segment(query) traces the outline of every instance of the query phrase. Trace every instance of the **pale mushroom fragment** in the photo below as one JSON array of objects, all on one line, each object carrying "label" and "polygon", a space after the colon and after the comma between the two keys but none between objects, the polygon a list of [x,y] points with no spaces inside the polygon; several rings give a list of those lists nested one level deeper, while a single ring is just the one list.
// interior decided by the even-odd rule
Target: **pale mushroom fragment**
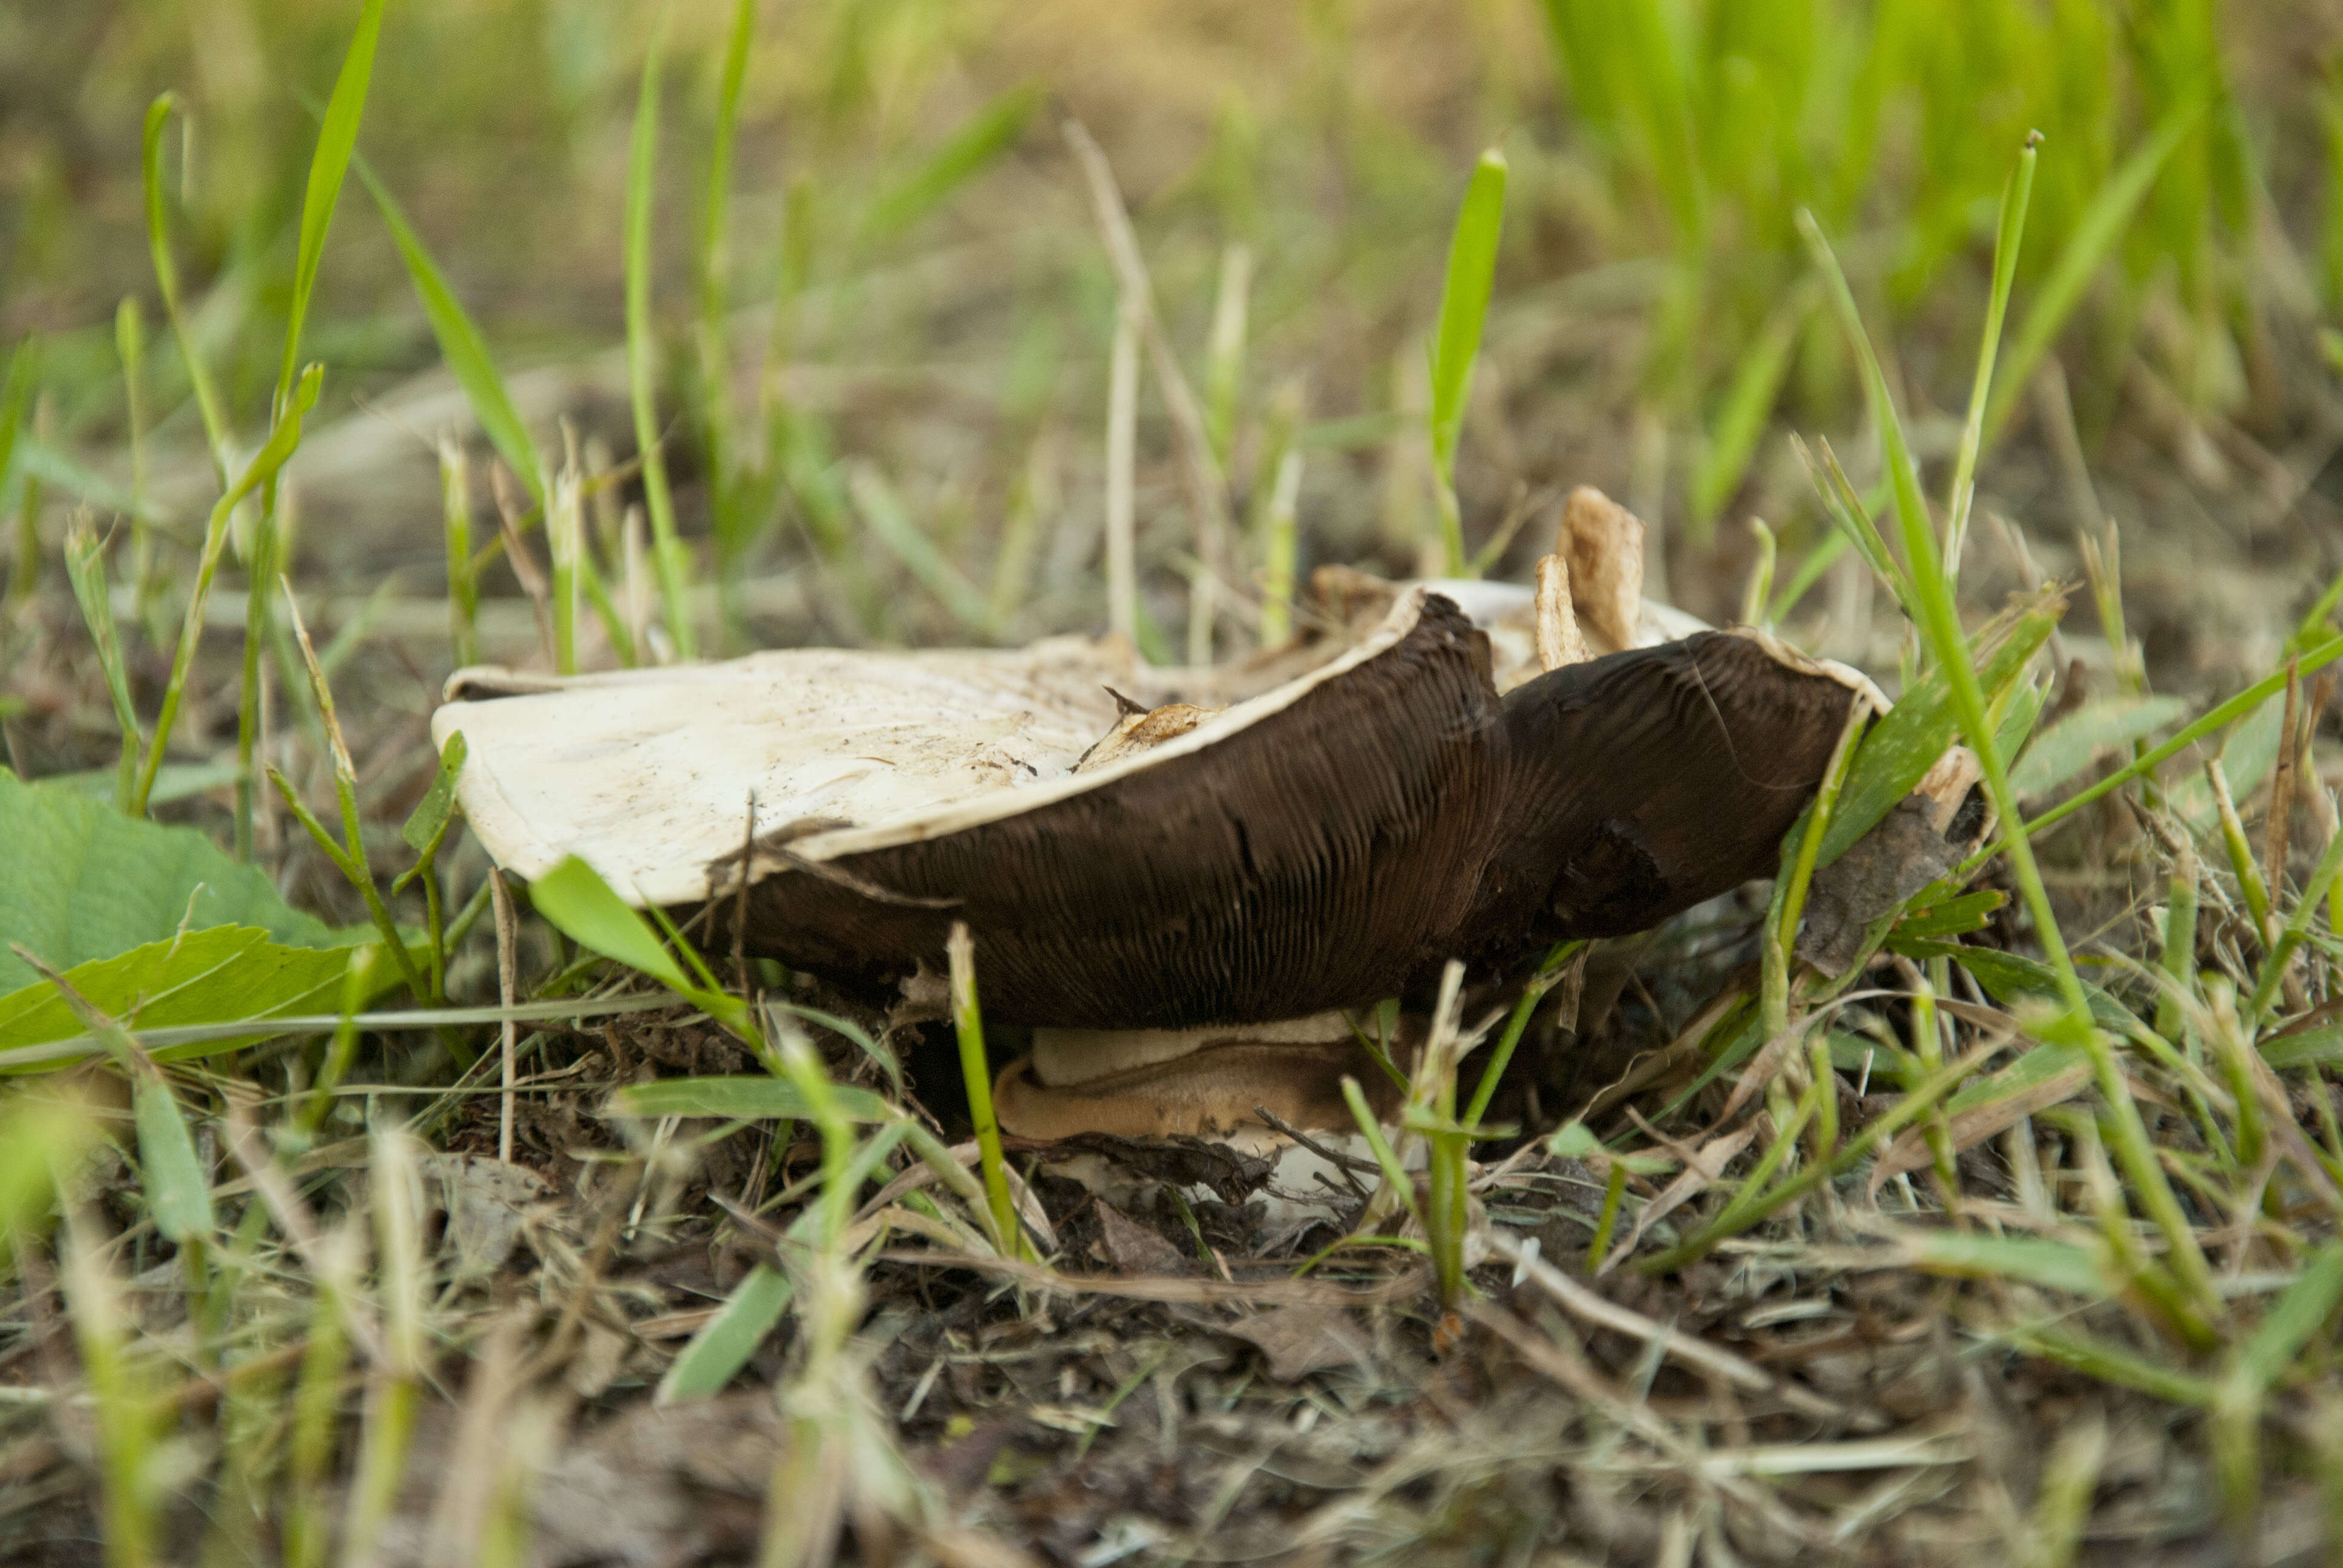
[{"label": "pale mushroom fragment", "polygon": [[[498,700],[451,701],[434,717],[435,739],[465,733],[470,759],[458,788],[474,829],[500,864],[532,876],[575,851],[637,901],[713,907],[714,943],[729,943],[736,906],[747,950],[875,993],[938,974],[951,922],[972,928],[987,1015],[1051,1030],[1201,1030],[1182,1099],[1165,1061],[1131,1062],[1096,1044],[1114,1071],[1082,1074],[1066,1049],[1044,1053],[1027,1095],[1014,1068],[1002,1077],[1007,1125],[1050,1126],[1071,1101],[1163,1106],[1155,1131],[1208,1131],[1277,1100],[1304,1126],[1347,1114],[1327,1098],[1332,1060],[1304,1067],[1314,1042],[1264,1040],[1260,1026],[1378,1001],[1463,959],[1481,976],[1515,972],[1557,939],[1635,931],[1772,869],[1781,837],[1812,795],[1863,680],[1753,636],[1715,632],[1565,666],[1498,694],[1487,639],[1445,595],[1421,585],[1400,593],[1380,628],[1304,675],[1220,709],[1155,718],[1172,704],[1232,695],[1202,672],[1140,670],[1119,646],[1061,638],[1017,653],[770,653],[723,665],[584,678]],[[1101,736],[1133,739],[1151,725],[1163,732],[1097,760]],[[458,693],[483,697],[495,687],[475,676]]]},{"label": "pale mushroom fragment", "polygon": [[1568,563],[1577,600],[1594,631],[1616,650],[1642,645],[1644,525],[1629,511],[1590,485],[1574,487],[1565,500],[1556,552]]},{"label": "pale mushroom fragment", "polygon": [[1558,555],[1548,555],[1537,563],[1535,591],[1535,637],[1537,658],[1542,672],[1550,672],[1569,664],[1583,662],[1591,656],[1579,628],[1571,594],[1571,578],[1566,559]]}]

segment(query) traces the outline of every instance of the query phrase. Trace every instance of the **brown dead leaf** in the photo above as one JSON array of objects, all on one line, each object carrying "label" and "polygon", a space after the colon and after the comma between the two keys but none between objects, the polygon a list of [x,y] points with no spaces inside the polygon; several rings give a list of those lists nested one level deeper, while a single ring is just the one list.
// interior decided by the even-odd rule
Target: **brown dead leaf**
[{"label": "brown dead leaf", "polygon": [[1184,1255],[1153,1230],[1134,1221],[1107,1202],[1100,1201],[1095,1207],[1101,1229],[1101,1246],[1107,1261],[1117,1272],[1128,1276],[1179,1276],[1193,1272],[1194,1260]]},{"label": "brown dead leaf", "polygon": [[1270,1309],[1222,1326],[1221,1332],[1246,1341],[1262,1352],[1270,1377],[1280,1382],[1294,1382],[1312,1372],[1338,1366],[1370,1364],[1368,1347],[1346,1312],[1336,1308],[1313,1305],[1292,1305]]},{"label": "brown dead leaf", "polygon": [[482,1156],[430,1152],[418,1161],[427,1178],[427,1203],[447,1215],[447,1239],[456,1256],[456,1271],[460,1278],[492,1273],[504,1266],[520,1240],[526,1210],[552,1197],[552,1188],[532,1170]]},{"label": "brown dead leaf", "polygon": [[1866,928],[1946,873],[1956,857],[1956,847],[1930,822],[1935,805],[1917,793],[1907,797],[1834,862],[1814,874],[1796,955],[1827,976],[1842,975],[1860,956]]}]

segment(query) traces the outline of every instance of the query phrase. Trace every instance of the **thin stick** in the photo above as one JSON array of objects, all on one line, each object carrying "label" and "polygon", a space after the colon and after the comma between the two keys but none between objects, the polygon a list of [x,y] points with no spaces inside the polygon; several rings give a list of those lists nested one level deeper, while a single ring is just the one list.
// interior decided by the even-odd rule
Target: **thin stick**
[{"label": "thin stick", "polygon": [[1135,310],[1183,457],[1183,474],[1196,523],[1196,555],[1207,570],[1193,591],[1189,656],[1196,659],[1200,629],[1204,662],[1209,662],[1214,607],[1212,587],[1224,575],[1229,524],[1225,481],[1213,453],[1205,418],[1180,366],[1155,308],[1151,280],[1111,167],[1099,145],[1079,123],[1069,118],[1062,129],[1086,175],[1099,224],[1123,293],[1125,311]]},{"label": "thin stick", "polygon": [[[509,1010],[517,1000],[517,921],[508,888],[501,869],[492,868],[488,875],[497,933],[500,1004]],[[511,1163],[516,1103],[517,1022],[508,1015],[500,1026],[501,1082],[498,1155],[499,1162]]]},{"label": "thin stick", "polygon": [[1135,505],[1134,487],[1136,404],[1137,400],[1139,308],[1127,290],[1118,313],[1111,365],[1107,458],[1105,529],[1110,631],[1136,641]]}]

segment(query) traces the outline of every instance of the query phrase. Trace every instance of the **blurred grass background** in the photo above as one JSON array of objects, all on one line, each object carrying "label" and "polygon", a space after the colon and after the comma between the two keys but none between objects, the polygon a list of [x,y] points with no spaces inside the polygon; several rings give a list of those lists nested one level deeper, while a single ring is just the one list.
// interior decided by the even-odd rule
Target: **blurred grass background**
[{"label": "blurred grass background", "polygon": [[[1290,432],[1311,457],[1299,508],[1304,558],[1413,568],[1436,528],[1427,468],[1411,437],[1447,226],[1474,153],[1499,145],[1513,166],[1494,305],[1457,479],[1474,549],[1543,487],[1596,482],[1664,528],[1661,558],[1688,608],[1729,614],[1749,551],[1737,517],[1762,511],[1795,547],[1824,536],[1781,433],[1851,427],[1861,406],[1795,240],[1793,214],[1812,207],[1901,357],[1890,366],[1925,457],[1947,457],[1984,303],[1996,202],[2014,149],[2030,128],[2046,136],[2016,295],[2016,323],[2144,148],[2163,156],[2049,341],[2087,460],[2138,482],[2137,518],[2185,538],[2235,489],[2247,499],[2240,545],[2307,581],[2333,570],[2298,502],[2335,444],[2318,334],[2343,291],[2343,103],[2332,73],[2343,16],[2336,5],[2088,0],[1475,0],[1459,6],[1344,0],[1270,8],[1155,0],[1122,6],[799,0],[761,6],[743,83],[727,228],[709,272],[732,327],[731,397],[710,396],[691,333],[729,5],[677,5],[667,20],[655,299],[686,537],[728,536],[727,575],[766,570],[851,526],[843,458],[871,458],[924,531],[990,595],[1003,631],[1098,620],[1081,518],[1095,518],[1115,283],[1054,121],[1071,115],[1097,132],[1130,198],[1172,337],[1200,385],[1227,247],[1249,248],[1251,309],[1221,433],[1240,518],[1254,513]],[[261,426],[289,288],[314,105],[345,46],[353,7],[323,0],[196,0],[0,10],[0,332],[37,340],[37,425],[20,469],[53,447],[100,474],[126,474],[115,306],[137,296],[156,319],[136,180],[140,109],[166,86],[186,101],[167,164],[198,335],[244,432]],[[594,358],[620,337],[627,146],[636,82],[661,9],[520,0],[409,0],[387,26],[361,149],[402,203],[506,368],[588,367],[526,408],[552,452],[556,413],[630,446]],[[353,198],[338,216],[307,344],[329,367],[326,412],[367,407],[432,368],[439,357],[377,214]],[[436,586],[430,428],[395,435],[405,472],[363,464],[352,494],[313,483],[307,558]],[[2023,373],[2004,412],[2040,460],[1986,466],[1984,480],[2056,547],[2090,508],[2035,431]],[[884,578],[839,583],[851,615],[805,613],[753,629],[763,638],[966,635],[931,605],[901,603]],[[1188,536],[1170,461],[1141,472],[1142,550],[1158,620],[1177,616]],[[171,506],[167,455],[200,446],[167,333],[149,332],[160,506]],[[729,406],[773,415],[710,458]],[[1172,450],[1148,397],[1141,461]]]}]

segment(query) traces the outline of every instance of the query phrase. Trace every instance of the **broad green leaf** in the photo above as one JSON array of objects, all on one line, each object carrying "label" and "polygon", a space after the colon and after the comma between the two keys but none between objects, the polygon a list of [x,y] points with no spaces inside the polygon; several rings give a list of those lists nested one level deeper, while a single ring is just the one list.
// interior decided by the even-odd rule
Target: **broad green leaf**
[{"label": "broad green leaf", "polygon": [[[613,1113],[647,1118],[673,1116],[744,1121],[809,1119],[811,1109],[794,1083],[779,1077],[732,1076],[721,1077],[660,1079],[625,1086],[614,1093],[610,1103]],[[833,1085],[830,1092],[839,1113],[854,1121],[888,1122],[899,1120],[901,1113],[878,1094],[850,1086]]]},{"label": "broad green leaf", "polygon": [[[1816,868],[1828,865],[1906,798],[1952,743],[1958,726],[1946,675],[1940,666],[1917,681],[1869,731],[1859,749],[1823,839]],[[1988,694],[2014,680],[2056,626],[2065,608],[2063,599],[2049,596],[2036,599],[1980,634],[1978,641],[1992,650],[1979,674],[1980,684]]]},{"label": "broad green leaf", "polygon": [[[239,772],[233,760],[220,763],[167,763],[158,772],[148,799],[149,806],[160,806],[233,785]],[[45,776],[37,783],[43,789],[65,789],[102,800],[111,800],[118,773],[114,768]]]},{"label": "broad green leaf", "polygon": [[916,171],[875,196],[863,220],[864,232],[875,241],[900,234],[942,206],[960,188],[1015,144],[1045,95],[1037,85],[1015,86],[976,112]]},{"label": "broad green leaf", "polygon": [[134,1098],[144,1192],[158,1232],[173,1243],[208,1237],[215,1224],[208,1176],[198,1157],[179,1103],[166,1079],[151,1072],[139,1075]]},{"label": "broad green leaf", "polygon": [[[334,1007],[347,964],[347,948],[287,947],[269,940],[269,932],[251,926],[222,926],[153,942],[111,958],[86,961],[65,972],[67,981],[100,1010],[131,1029],[143,1030],[293,1017]],[[98,1053],[100,1047],[91,1040],[62,1052],[38,1048],[83,1038],[83,1027],[64,998],[44,979],[0,997],[0,1071],[17,1070]],[[245,1034],[155,1053],[162,1059],[214,1054],[269,1036],[263,1026]],[[386,966],[377,991],[393,978]]]},{"label": "broad green leaf", "polygon": [[258,926],[279,943],[313,948],[338,946],[345,939],[316,919],[287,907],[263,871],[234,861],[196,829],[143,821],[70,789],[28,785],[0,769],[0,987],[19,988],[37,978],[4,946],[16,941],[50,964],[67,970],[189,930],[226,925]]},{"label": "broad green leaf", "polygon": [[2146,736],[2174,721],[2187,712],[2188,704],[2179,698],[2126,695],[2085,703],[2042,731],[2011,769],[2011,785],[2020,795],[2038,795],[2055,789],[2086,769],[2104,752]]},{"label": "broad green leaf", "polygon": [[482,334],[458,300],[393,196],[365,162],[359,161],[357,171],[373,196],[397,248],[443,357],[460,386],[483,432],[540,509],[545,506],[545,474],[540,456],[511,397]]},{"label": "broad green leaf", "polygon": [[660,1404],[713,1396],[729,1382],[779,1322],[791,1298],[792,1287],[787,1277],[769,1265],[759,1262],[739,1282],[715,1317],[700,1328],[660,1381],[654,1402]]}]

